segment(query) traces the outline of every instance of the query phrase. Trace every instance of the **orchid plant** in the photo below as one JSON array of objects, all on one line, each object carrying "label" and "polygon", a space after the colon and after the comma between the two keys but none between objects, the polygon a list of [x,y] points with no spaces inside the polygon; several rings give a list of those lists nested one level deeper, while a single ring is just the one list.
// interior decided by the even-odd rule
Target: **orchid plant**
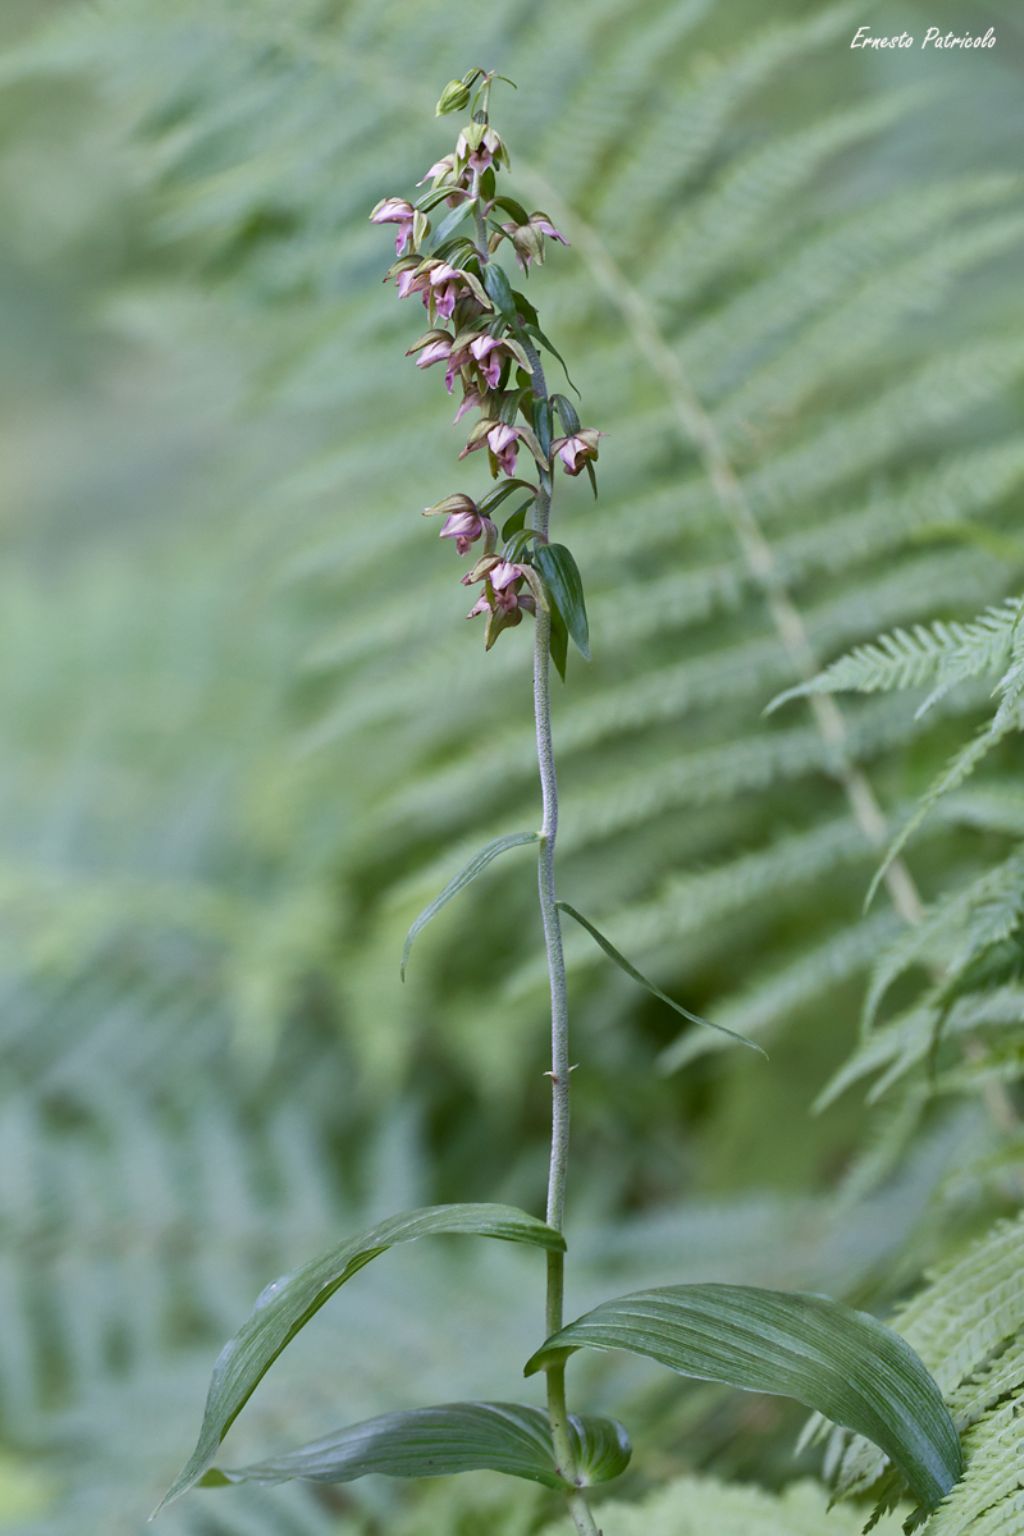
[{"label": "orchid plant", "polygon": [[[386,274],[402,300],[419,296],[429,327],[407,351],[423,371],[443,362],[446,391],[461,392],[455,422],[476,411],[460,460],[485,451],[492,484],[484,493],[453,492],[425,510],[467,565],[460,581],[478,592],[467,617],[484,619],[485,649],[528,616],[533,624],[533,693],[542,814],[540,830],[505,834],[484,847],[419,916],[407,936],[401,967],[403,978],[414,940],[431,918],[498,857],[516,846],[536,844],[540,911],[550,984],[552,1117],[545,1218],[497,1204],[435,1206],[402,1214],[336,1246],[268,1287],[215,1364],[198,1443],[162,1504],[198,1484],[275,1483],[295,1478],[340,1484],[373,1473],[411,1479],[485,1469],[541,1483],[560,1493],[579,1536],[599,1536],[589,1490],[620,1475],[632,1456],[627,1430],[616,1420],[568,1411],[566,1363],[578,1349],[623,1350],[651,1359],[684,1376],[793,1398],[880,1446],[922,1510],[934,1508],[963,1471],[958,1437],[937,1386],[907,1343],[872,1317],[824,1297],[723,1284],[676,1285],[617,1297],[566,1325],[563,1316],[571,1078],[568,995],[560,925],[563,913],[581,925],[614,963],[694,1025],[713,1027],[646,979],[590,920],[556,894],[556,854],[559,802],[551,723],[550,665],[565,679],[569,640],[588,657],[588,625],[580,571],[568,547],[549,539],[556,469],[573,478],[586,471],[596,497],[600,431],[583,425],[570,398],[548,389],[541,353],[562,361],[526,295],[514,286],[499,257],[509,252],[525,277],[544,262],[548,243],[570,244],[546,213],[528,209],[498,186],[510,162],[506,145],[489,120],[493,72],[476,67],[444,88],[436,114],[468,113],[453,149],[429,168],[414,199],[386,196],[369,215],[375,224],[395,226],[396,258]],[[241,1468],[214,1467],[222,1440],[273,1362],[326,1301],[359,1270],[395,1244],[440,1234],[466,1234],[530,1245],[546,1255],[544,1338],[523,1371],[546,1379],[546,1407],[509,1401],[459,1402],[405,1409],[335,1431],[320,1440]]]}]

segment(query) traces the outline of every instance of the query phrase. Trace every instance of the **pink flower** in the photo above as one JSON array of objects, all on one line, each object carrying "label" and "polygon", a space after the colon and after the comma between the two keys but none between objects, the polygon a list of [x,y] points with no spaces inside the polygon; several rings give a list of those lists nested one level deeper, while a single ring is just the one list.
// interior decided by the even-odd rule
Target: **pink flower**
[{"label": "pink flower", "polygon": [[597,441],[603,434],[595,429],[579,428],[576,433],[554,439],[551,444],[552,452],[557,454],[562,459],[566,474],[570,476],[575,476],[581,473],[587,462],[598,460]]},{"label": "pink flower", "polygon": [[419,351],[416,367],[426,368],[439,361],[447,359],[451,355],[453,338],[446,330],[434,328],[430,330],[405,352],[408,357]]},{"label": "pink flower", "polygon": [[488,445],[498,462],[500,467],[505,474],[511,476],[515,474],[519,432],[517,428],[499,422],[487,434]]},{"label": "pink flower", "polygon": [[544,213],[536,212],[529,216],[528,222],[521,224],[509,222],[500,226],[513,244],[517,262],[524,271],[528,271],[533,260],[544,263],[544,237],[555,239],[564,245],[569,243]]},{"label": "pink flower", "polygon": [[415,210],[407,200],[391,197],[380,200],[371,213],[370,221],[379,224],[394,223],[400,226],[396,235],[396,255],[401,256],[412,235]]},{"label": "pink flower", "polygon": [[397,273],[396,284],[399,297],[403,299],[417,292],[422,292],[425,305],[429,298],[430,276],[428,272],[417,272],[415,268],[409,268]]},{"label": "pink flower", "polygon": [[461,556],[467,554],[474,542],[489,532],[497,530],[491,520],[474,512],[460,511],[449,514],[438,537],[455,539],[457,552]]},{"label": "pink flower", "polygon": [[500,378],[504,354],[507,350],[501,340],[488,334],[481,334],[471,343],[470,350],[488,387],[492,389],[497,388]]},{"label": "pink flower", "polygon": [[556,240],[565,246],[569,245],[568,239],[560,233],[546,216],[540,213],[536,213],[531,216],[531,222],[543,235]]},{"label": "pink flower", "polygon": [[416,184],[418,186],[423,186],[429,181],[438,181],[442,178],[453,173],[455,166],[455,157],[452,153],[433,164]]},{"label": "pink flower", "polygon": [[520,599],[519,590],[525,575],[522,567],[511,562],[501,561],[489,573],[489,582],[494,595],[495,602],[499,610],[508,613],[526,603],[526,598]]},{"label": "pink flower", "polygon": [[430,341],[422,350],[416,362],[416,367],[423,368],[428,367],[439,361],[449,358],[451,353],[451,338]]},{"label": "pink flower", "polygon": [[462,276],[459,270],[444,262],[440,262],[430,271],[429,278],[437,313],[446,319],[451,318],[459,295]]}]

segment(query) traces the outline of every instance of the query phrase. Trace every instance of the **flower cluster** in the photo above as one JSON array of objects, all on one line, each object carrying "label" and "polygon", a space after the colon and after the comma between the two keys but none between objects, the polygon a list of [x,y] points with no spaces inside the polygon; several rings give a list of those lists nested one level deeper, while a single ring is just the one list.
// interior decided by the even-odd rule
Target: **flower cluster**
[{"label": "flower cluster", "polygon": [[[477,69],[447,86],[438,104],[438,115],[471,107],[470,121],[460,130],[454,150],[432,165],[417,186],[426,188],[413,203],[400,197],[385,197],[370,214],[372,223],[396,225],[396,258],[384,280],[393,280],[401,300],[419,295],[429,327],[407,351],[421,370],[443,363],[446,391],[461,387],[455,423],[471,411],[480,412],[459,459],[484,449],[496,487],[478,501],[464,494],[449,496],[424,513],[445,516],[439,537],[453,541],[458,555],[466,556],[483,540],[483,554],[461,580],[468,586],[483,582],[483,592],[468,615],[486,614],[488,649],[501,629],[521,623],[522,613],[549,606],[536,563],[537,549],[544,544],[554,465],[560,460],[567,476],[587,471],[596,492],[595,468],[600,432],[581,426],[573,406],[563,395],[548,395],[537,348],[550,348],[531,302],[511,288],[505,271],[493,258],[506,242],[523,273],[543,262],[547,241],[569,244],[546,213],[528,210],[498,190],[497,174],[510,163],[506,145],[489,122],[488,110],[493,74]],[[499,529],[491,515],[508,495],[520,490],[525,498]],[[528,459],[538,483],[517,478]],[[552,436],[557,415],[564,435]]]}]

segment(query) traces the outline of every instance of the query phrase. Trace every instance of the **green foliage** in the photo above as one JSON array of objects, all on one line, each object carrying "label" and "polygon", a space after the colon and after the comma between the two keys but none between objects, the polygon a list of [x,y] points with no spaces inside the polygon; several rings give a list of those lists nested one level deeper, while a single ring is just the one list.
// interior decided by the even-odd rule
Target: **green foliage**
[{"label": "green foliage", "polygon": [[[459,1403],[389,1414],[341,1431],[296,1450],[247,1467],[211,1470],[200,1480],[204,1486],[251,1482],[265,1486],[295,1479],[339,1484],[373,1473],[405,1478],[435,1477],[486,1469],[532,1481],[561,1491],[566,1485],[556,1466],[547,1414],[544,1409],[509,1403]],[[590,1486],[619,1477],[628,1463],[632,1449],[623,1427],[614,1421],[586,1416],[571,1416],[569,1424],[580,1486]]]},{"label": "green foliage", "polygon": [[606,1302],[550,1337],[527,1365],[527,1374],[546,1368],[578,1348],[623,1349],[655,1360],[684,1375],[749,1390],[791,1396],[837,1423],[867,1436],[897,1464],[925,1508],[931,1508],[950,1492],[964,1470],[957,1435],[938,1389],[907,1342],[869,1316],[820,1297],[712,1284],[641,1292]]},{"label": "green foliage", "polygon": [[[1020,1341],[1024,1321],[1024,1217],[1013,1221],[998,1224],[988,1235],[930,1277],[925,1289],[897,1311],[894,1324],[930,1365],[946,1396],[963,1439],[968,1473],[926,1524],[927,1536],[983,1536],[996,1531],[1013,1531],[1024,1511],[1024,1493],[1019,1475],[1024,1444],[1024,1354]],[[861,1440],[845,1441],[836,1435],[832,1448],[839,1486],[845,1492],[872,1492],[891,1504],[894,1484],[877,1452]]]},{"label": "green foliage", "polygon": [[524,1212],[498,1205],[454,1205],[417,1210],[393,1217],[311,1261],[295,1273],[270,1282],[259,1295],[251,1315],[223,1349],[215,1365],[196,1449],[164,1497],[166,1505],[188,1490],[209,1467],[223,1438],[272,1364],[325,1303],[356,1273],[395,1244],[418,1240],[424,1236],[456,1234],[481,1236],[537,1246],[552,1252],[565,1249],[561,1235]]}]

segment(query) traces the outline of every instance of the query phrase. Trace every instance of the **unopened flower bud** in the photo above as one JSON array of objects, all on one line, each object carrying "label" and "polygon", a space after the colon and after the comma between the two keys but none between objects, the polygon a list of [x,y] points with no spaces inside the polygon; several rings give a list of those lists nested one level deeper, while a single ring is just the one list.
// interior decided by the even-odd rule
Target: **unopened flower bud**
[{"label": "unopened flower bud", "polygon": [[446,85],[436,105],[435,115],[439,116],[466,109],[470,99],[470,89],[463,80],[453,79]]}]

